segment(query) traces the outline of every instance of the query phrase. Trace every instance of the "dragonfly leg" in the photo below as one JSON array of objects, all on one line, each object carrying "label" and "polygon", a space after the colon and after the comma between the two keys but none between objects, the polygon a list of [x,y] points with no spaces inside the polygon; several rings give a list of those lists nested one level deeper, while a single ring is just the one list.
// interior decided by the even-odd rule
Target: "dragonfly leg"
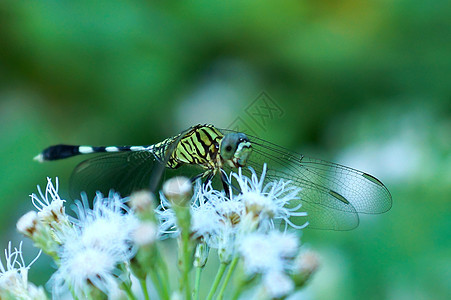
[{"label": "dragonfly leg", "polygon": [[204,176],[204,173],[201,173],[193,177],[192,176],[190,180],[191,182],[192,183],[193,183],[198,179]]},{"label": "dragonfly leg", "polygon": [[221,181],[225,192],[227,197],[230,198],[230,188],[229,190],[230,182],[229,184],[228,179],[226,175],[222,172],[220,172],[221,176]]},{"label": "dragonfly leg", "polygon": [[205,171],[207,172],[201,173],[195,176],[190,178],[191,183],[194,183],[197,179],[206,177],[204,182],[207,183],[213,179],[214,173],[209,171]]},{"label": "dragonfly leg", "polygon": [[214,175],[214,174],[213,172],[209,172],[206,176],[205,183],[207,183],[211,181]]},{"label": "dragonfly leg", "polygon": [[237,193],[241,193],[240,189],[235,186],[229,181],[227,176],[224,171],[221,170],[220,175],[221,173],[221,179],[223,186],[225,192],[228,198],[230,198],[230,188],[231,188],[237,192]]}]

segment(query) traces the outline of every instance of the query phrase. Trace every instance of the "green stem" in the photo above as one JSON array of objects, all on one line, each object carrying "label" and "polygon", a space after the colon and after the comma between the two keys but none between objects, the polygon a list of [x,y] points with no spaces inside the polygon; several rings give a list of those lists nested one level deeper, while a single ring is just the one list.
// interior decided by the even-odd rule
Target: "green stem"
[{"label": "green stem", "polygon": [[74,300],[78,300],[78,299],[77,295],[76,295],[74,290],[71,284],[69,287],[69,289]]},{"label": "green stem", "polygon": [[201,267],[196,267],[195,281],[195,285],[194,289],[193,298],[194,300],[198,300],[199,299],[199,295],[200,283],[201,275],[203,268]]},{"label": "green stem", "polygon": [[176,215],[177,219],[177,223],[181,233],[179,239],[180,246],[179,247],[179,269],[181,274],[180,281],[179,290],[181,294],[184,293],[185,295],[185,300],[191,300],[191,295],[192,291],[190,288],[189,272],[192,264],[191,262],[190,239],[190,216],[191,218],[189,207],[180,207],[175,206],[174,208]]},{"label": "green stem", "polygon": [[184,282],[183,286],[185,290],[186,300],[190,300],[191,298],[191,292],[189,279],[190,261],[189,240],[189,233],[187,230],[183,231],[182,232],[182,243],[183,251],[182,256],[183,262],[183,280]]},{"label": "green stem", "polygon": [[161,271],[162,275],[162,281],[163,287],[169,294],[170,287],[169,274],[168,269],[165,258],[161,255],[161,249],[158,248],[156,253],[157,255],[157,262],[159,266],[159,270]]},{"label": "green stem", "polygon": [[241,272],[238,273],[236,279],[235,290],[232,297],[230,298],[233,300],[238,300],[242,292],[246,289],[251,287],[253,282],[256,280],[256,276],[248,276],[246,275],[242,272],[244,270],[240,270]]},{"label": "green stem", "polygon": [[232,261],[231,265],[227,273],[224,281],[218,295],[216,299],[218,300],[222,300],[223,298],[224,293],[227,286],[236,267],[239,260],[239,256],[236,256]]},{"label": "green stem", "polygon": [[156,275],[161,285],[162,291],[164,298],[162,299],[169,299],[169,291],[168,282],[165,278],[164,273],[162,277],[158,272],[158,270],[156,270]]},{"label": "green stem", "polygon": [[126,284],[124,284],[123,287],[124,287],[123,289],[126,293],[127,294],[127,298],[131,300],[136,300],[136,298],[131,289],[131,286],[130,286]]},{"label": "green stem", "polygon": [[243,290],[244,286],[241,282],[236,289],[234,293],[232,298],[230,299],[234,300],[238,300],[238,299],[241,294]]},{"label": "green stem", "polygon": [[149,269],[149,274],[157,292],[160,299],[169,299],[168,291],[166,289],[163,285],[161,278],[158,273],[157,270],[153,269],[151,269],[150,271]]},{"label": "green stem", "polygon": [[206,300],[211,300],[213,297],[217,289],[222,278],[226,268],[228,264],[226,263],[221,263],[215,278],[213,284],[207,297]]},{"label": "green stem", "polygon": [[150,299],[147,286],[146,281],[145,279],[140,279],[140,284],[143,292],[144,298],[146,300],[150,300]]},{"label": "green stem", "polygon": [[155,270],[155,274],[159,283],[160,283],[161,287],[161,289],[163,297],[162,299],[169,299],[169,291],[165,280],[162,280],[162,278],[159,273],[158,270]]}]

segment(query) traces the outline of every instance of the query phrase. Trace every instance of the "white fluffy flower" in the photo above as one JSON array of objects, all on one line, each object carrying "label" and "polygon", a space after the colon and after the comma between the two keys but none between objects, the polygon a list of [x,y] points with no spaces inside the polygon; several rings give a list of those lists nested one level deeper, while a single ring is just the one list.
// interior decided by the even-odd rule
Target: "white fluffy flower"
[{"label": "white fluffy flower", "polygon": [[191,214],[192,219],[191,226],[191,230],[195,237],[201,237],[207,239],[212,235],[215,235],[217,232],[217,230],[219,219],[213,207],[209,204],[205,204],[198,207],[192,209]]},{"label": "white fluffy flower", "polygon": [[86,197],[82,197],[82,201],[76,203],[76,209],[77,219],[72,219],[73,228],[67,235],[66,242],[62,245],[59,253],[60,261],[60,267],[51,278],[51,282],[55,295],[60,295],[70,287],[78,297],[83,298],[90,294],[91,284],[108,295],[113,291],[117,290],[117,265],[128,261],[135,253],[132,239],[139,222],[132,212],[125,204],[125,199],[121,199],[118,194],[110,193],[109,197],[105,198],[99,192],[94,200],[93,209],[89,208]]},{"label": "white fluffy flower", "polygon": [[282,233],[278,231],[273,231],[268,234],[256,232],[246,235],[240,242],[239,251],[243,259],[246,271],[251,274],[260,273],[265,274],[274,271],[281,272],[290,268],[290,259],[296,255],[299,245],[297,236],[287,233]]},{"label": "white fluffy flower", "polygon": [[91,292],[92,285],[109,296],[110,291],[115,290],[118,284],[116,278],[118,271],[116,267],[118,262],[115,256],[110,253],[97,248],[84,248],[73,243],[69,241],[69,245],[62,252],[60,259],[60,267],[52,276],[49,282],[52,286],[52,292],[55,298],[64,294],[67,290],[72,290],[78,298],[88,298]]},{"label": "white fluffy flower", "polygon": [[[222,195],[213,189],[210,182],[202,186],[201,181],[197,181],[195,186],[190,208],[191,218],[191,230],[195,238],[202,238],[206,240],[217,234],[220,218],[215,210],[214,203],[218,202],[218,198]],[[156,215],[160,223],[159,226],[159,233],[160,237],[179,235],[176,216],[171,204],[167,199],[163,193],[160,193],[160,205],[155,210]]]},{"label": "white fluffy flower", "polygon": [[216,202],[212,202],[214,206],[216,215],[219,216],[219,220],[217,234],[212,237],[209,242],[209,246],[213,248],[217,248],[221,263],[222,262],[229,262],[232,258],[236,251],[237,241],[239,241],[244,230],[241,230],[243,223],[242,221],[246,211],[240,197],[232,194],[227,198],[224,193],[220,193],[221,197],[215,198]]},{"label": "white fluffy flower", "polygon": [[20,243],[19,248],[12,249],[10,241],[8,247],[5,251],[5,266],[0,260],[0,299],[47,299],[43,289],[40,286],[39,288],[28,282],[28,271],[30,266],[39,258],[41,251],[37,256],[28,266],[25,264],[22,253],[22,242]]},{"label": "white fluffy flower", "polygon": [[178,235],[179,233],[177,226],[177,222],[175,214],[170,204],[160,191],[160,205],[155,209],[155,213],[157,218],[159,222],[158,230],[158,234],[161,239]]},{"label": "white fluffy flower", "polygon": [[35,242],[35,244],[48,254],[55,255],[58,247],[64,242],[66,232],[71,231],[71,226],[68,215],[66,215],[64,206],[65,200],[62,200],[58,194],[58,178],[56,178],[54,186],[50,177],[47,177],[47,183],[45,192],[43,192],[38,184],[37,188],[39,193],[40,198],[34,193],[30,195],[33,206],[34,205],[38,212],[30,212],[21,217],[17,223],[17,228],[20,232],[29,237]]},{"label": "white fluffy flower", "polygon": [[216,213],[220,216],[220,219],[223,226],[228,226],[233,228],[237,228],[241,223],[242,219],[246,212],[246,209],[241,197],[239,196],[230,195],[230,198],[228,198],[222,193],[222,197],[218,197],[216,202],[215,200],[214,205]]},{"label": "white fluffy flower", "polygon": [[34,193],[30,195],[32,203],[38,211],[38,216],[41,221],[46,224],[49,224],[57,230],[64,226],[68,224],[68,220],[67,216],[65,212],[64,204],[65,200],[62,200],[58,194],[58,186],[59,188],[58,178],[55,179],[55,187],[53,184],[51,178],[47,177],[47,185],[44,194],[39,185],[37,186],[39,194],[41,199]]},{"label": "white fluffy flower", "polygon": [[290,259],[294,258],[297,254],[299,250],[299,237],[291,233],[285,232],[287,233],[282,233],[278,231],[272,231],[268,234],[268,238],[273,244],[277,249],[279,254],[282,258],[286,258]]},{"label": "white fluffy flower", "polygon": [[196,238],[202,237],[205,240],[209,240],[213,236],[217,235],[220,224],[220,217],[217,213],[214,206],[222,196],[221,194],[213,189],[210,182],[202,186],[199,180],[196,185],[193,202],[191,206],[191,230]]},{"label": "white fluffy flower", "polygon": [[125,205],[126,199],[121,199],[119,195],[114,193],[110,193],[109,197],[104,198],[102,194],[98,193],[94,200],[93,209],[90,209],[85,196],[81,202],[76,202],[76,213],[79,219],[72,219],[72,222],[79,233],[80,242],[87,247],[93,247],[110,251],[117,253],[122,253],[125,257],[121,260],[126,260],[133,254],[130,250],[132,242],[132,234],[138,225],[139,221],[128,207]]},{"label": "white fluffy flower", "polygon": [[237,181],[240,187],[242,200],[248,213],[258,216],[258,226],[266,230],[274,227],[274,220],[283,220],[288,225],[296,229],[302,229],[306,227],[307,223],[300,226],[292,223],[289,219],[291,216],[299,217],[308,215],[304,212],[299,212],[301,204],[294,207],[288,207],[291,201],[300,199],[298,195],[301,189],[291,184],[291,181],[287,181],[282,179],[264,184],[267,166],[265,162],[260,179],[255,172],[250,166],[251,178],[244,176],[240,167],[237,173],[231,174]]}]

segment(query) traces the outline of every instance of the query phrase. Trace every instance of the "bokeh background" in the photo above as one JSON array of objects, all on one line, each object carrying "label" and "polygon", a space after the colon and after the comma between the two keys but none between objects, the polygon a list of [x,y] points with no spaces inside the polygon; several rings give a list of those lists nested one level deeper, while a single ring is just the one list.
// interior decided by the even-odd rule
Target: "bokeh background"
[{"label": "bokeh background", "polygon": [[[21,238],[15,231],[15,221],[32,207],[28,195],[46,183],[46,176],[60,177],[61,195],[67,196],[68,177],[79,158],[40,165],[31,159],[48,145],[60,143],[106,145],[155,143],[196,123],[212,123],[220,127],[245,126],[263,138],[308,155],[341,163],[373,174],[387,185],[393,195],[394,207],[384,215],[364,217],[356,231],[342,232],[305,230],[302,239],[304,244],[320,253],[323,266],[301,296],[308,299],[445,299],[451,294],[451,2],[399,0],[364,1],[352,0],[255,2],[239,1],[30,1],[2,0],[0,7],[0,249],[11,239],[16,246]],[[31,280],[44,285],[52,271],[49,260],[43,256],[30,271]],[[31,261],[37,251],[26,241],[26,260]]]}]

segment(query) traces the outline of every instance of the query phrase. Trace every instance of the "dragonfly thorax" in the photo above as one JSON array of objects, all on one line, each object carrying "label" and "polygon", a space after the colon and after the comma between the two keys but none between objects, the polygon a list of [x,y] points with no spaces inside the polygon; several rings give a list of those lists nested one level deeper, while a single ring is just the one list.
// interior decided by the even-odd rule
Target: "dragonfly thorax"
[{"label": "dragonfly thorax", "polygon": [[[221,132],[211,125],[199,125],[201,124],[192,127],[179,138],[179,136],[171,138],[174,140],[179,140],[167,163],[167,167],[175,169],[185,164],[197,165],[205,169],[216,169],[217,165],[217,160],[219,148],[219,144],[223,137]],[[164,155],[168,148],[166,146],[163,151]]]},{"label": "dragonfly thorax", "polygon": [[[224,135],[212,125],[195,125],[182,136],[178,143],[167,164],[168,167],[174,169],[184,164],[194,164],[209,170],[215,173],[224,166],[235,168],[242,167],[246,165],[248,157],[252,151],[251,144],[247,136],[243,133],[234,132]],[[163,148],[162,153],[166,153],[166,147],[159,147]],[[171,142],[179,137],[174,137]],[[162,144],[170,144],[163,141]]]}]

